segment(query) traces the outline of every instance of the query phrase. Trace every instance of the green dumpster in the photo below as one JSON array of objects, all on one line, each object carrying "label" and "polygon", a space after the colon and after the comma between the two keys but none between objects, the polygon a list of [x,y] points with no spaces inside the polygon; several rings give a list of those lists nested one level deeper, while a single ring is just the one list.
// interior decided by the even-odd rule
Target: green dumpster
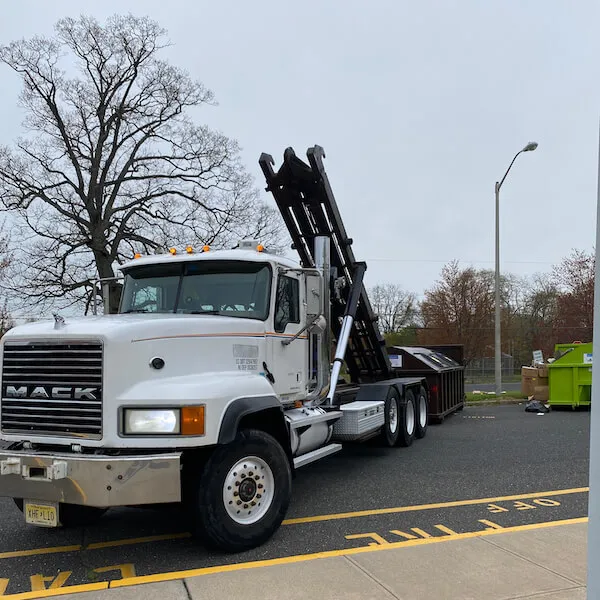
[{"label": "green dumpster", "polygon": [[584,406],[590,406],[591,402],[592,368],[592,343],[555,344],[555,360],[548,365],[549,389],[549,404],[557,406],[569,406],[573,407]]}]

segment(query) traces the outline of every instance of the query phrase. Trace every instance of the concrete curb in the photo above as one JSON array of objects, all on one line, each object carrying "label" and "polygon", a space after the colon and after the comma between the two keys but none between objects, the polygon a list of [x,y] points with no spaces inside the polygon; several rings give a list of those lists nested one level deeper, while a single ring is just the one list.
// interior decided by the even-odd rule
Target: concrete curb
[{"label": "concrete curb", "polygon": [[518,398],[505,397],[501,398],[497,398],[488,400],[468,401],[465,401],[465,406],[471,407],[474,406],[480,406],[510,404],[515,404],[524,403],[528,401],[527,399],[523,398]]}]

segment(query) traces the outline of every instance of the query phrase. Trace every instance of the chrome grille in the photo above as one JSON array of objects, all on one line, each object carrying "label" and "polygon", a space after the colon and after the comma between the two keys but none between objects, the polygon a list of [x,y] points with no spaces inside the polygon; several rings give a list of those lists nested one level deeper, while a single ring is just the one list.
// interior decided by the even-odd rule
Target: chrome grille
[{"label": "chrome grille", "polygon": [[7,342],[4,346],[2,372],[1,427],[3,431],[13,433],[40,433],[46,435],[64,435],[76,437],[102,437],[102,343],[97,341],[77,341],[65,343],[35,342]]}]

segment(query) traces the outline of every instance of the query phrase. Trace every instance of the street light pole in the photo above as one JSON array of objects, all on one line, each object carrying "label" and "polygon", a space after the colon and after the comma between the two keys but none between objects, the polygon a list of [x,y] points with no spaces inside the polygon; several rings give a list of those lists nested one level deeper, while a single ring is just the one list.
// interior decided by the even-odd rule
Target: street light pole
[{"label": "street light pole", "polygon": [[536,142],[530,142],[521,150],[515,155],[503,177],[500,182],[496,182],[495,187],[495,391],[497,396],[500,396],[502,392],[501,357],[501,306],[500,283],[500,248],[499,241],[500,237],[499,232],[499,195],[501,187],[517,157],[523,152],[534,151],[538,145]]},{"label": "street light pole", "polygon": [[496,225],[495,232],[495,394],[500,397],[502,390],[501,377],[501,315],[500,306],[501,302],[500,295],[500,258],[499,235],[499,200],[500,184],[496,181],[495,188],[495,221]]}]

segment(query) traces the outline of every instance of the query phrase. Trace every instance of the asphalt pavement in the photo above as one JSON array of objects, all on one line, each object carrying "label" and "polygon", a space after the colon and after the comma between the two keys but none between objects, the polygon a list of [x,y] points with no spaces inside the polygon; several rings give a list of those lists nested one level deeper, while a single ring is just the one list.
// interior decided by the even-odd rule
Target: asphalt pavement
[{"label": "asphalt pavement", "polygon": [[587,516],[587,497],[589,442],[589,411],[554,411],[541,415],[524,412],[524,404],[514,405],[468,407],[445,420],[441,425],[431,425],[425,438],[414,442],[410,448],[379,448],[373,443],[347,446],[344,451],[300,470],[295,480],[293,498],[286,520],[274,538],[256,550],[234,555],[207,552],[200,542],[191,539],[178,511],[121,509],[109,511],[96,525],[85,529],[47,530],[26,526],[10,499],[0,499],[0,595],[114,579],[381,544],[576,518]]}]

